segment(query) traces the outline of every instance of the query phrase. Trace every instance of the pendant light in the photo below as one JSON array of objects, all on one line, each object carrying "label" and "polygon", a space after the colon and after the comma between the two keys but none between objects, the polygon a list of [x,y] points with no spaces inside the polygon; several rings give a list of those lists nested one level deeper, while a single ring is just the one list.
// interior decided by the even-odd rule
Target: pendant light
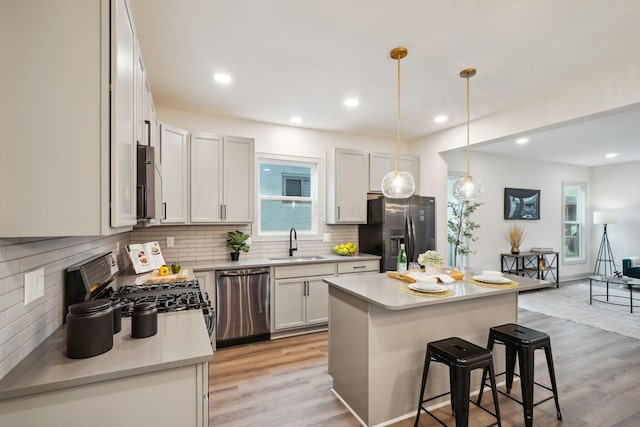
[{"label": "pendant light", "polygon": [[400,60],[407,56],[408,50],[403,47],[397,47],[390,52],[391,58],[397,60],[397,97],[398,101],[397,114],[397,142],[396,165],[396,169],[386,174],[383,179],[381,185],[383,194],[387,197],[395,199],[408,198],[415,192],[415,180],[409,172],[400,170]]},{"label": "pendant light", "polygon": [[476,69],[471,68],[460,71],[460,77],[465,78],[466,80],[466,94],[467,116],[467,137],[466,160],[466,176],[456,181],[452,190],[453,196],[460,201],[473,201],[481,197],[484,193],[484,186],[479,180],[475,179],[470,176],[470,134],[469,130],[470,126],[470,113],[469,78],[476,74]]}]

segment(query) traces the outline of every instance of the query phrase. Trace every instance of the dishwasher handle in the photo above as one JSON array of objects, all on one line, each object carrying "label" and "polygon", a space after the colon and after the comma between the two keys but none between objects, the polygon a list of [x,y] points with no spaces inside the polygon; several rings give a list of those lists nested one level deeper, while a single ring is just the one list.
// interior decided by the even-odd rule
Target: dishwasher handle
[{"label": "dishwasher handle", "polygon": [[259,268],[257,269],[235,270],[223,270],[216,273],[217,277],[227,277],[246,276],[250,275],[269,274],[269,268]]}]

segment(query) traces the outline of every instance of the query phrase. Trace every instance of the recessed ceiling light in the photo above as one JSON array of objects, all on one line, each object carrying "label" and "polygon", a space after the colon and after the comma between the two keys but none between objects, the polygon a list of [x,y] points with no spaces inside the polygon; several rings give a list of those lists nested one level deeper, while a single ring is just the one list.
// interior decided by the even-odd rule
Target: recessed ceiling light
[{"label": "recessed ceiling light", "polygon": [[302,121],[301,117],[295,116],[290,118],[290,122],[295,123],[301,123]]},{"label": "recessed ceiling light", "polygon": [[519,144],[525,144],[529,142],[529,138],[523,137],[516,139],[516,143]]},{"label": "recessed ceiling light", "polygon": [[618,153],[607,153],[605,156],[605,157],[611,159],[609,158],[614,158],[618,156]]},{"label": "recessed ceiling light", "polygon": [[439,116],[435,116],[433,120],[437,123],[442,123],[447,121],[448,120],[448,116],[444,115],[437,115]]},{"label": "recessed ceiling light", "polygon": [[231,76],[227,74],[223,73],[215,73],[213,77],[216,82],[224,84],[229,84],[232,80]]},{"label": "recessed ceiling light", "polygon": [[356,98],[348,98],[344,101],[344,105],[348,107],[354,107],[358,105],[359,105],[359,100]]}]

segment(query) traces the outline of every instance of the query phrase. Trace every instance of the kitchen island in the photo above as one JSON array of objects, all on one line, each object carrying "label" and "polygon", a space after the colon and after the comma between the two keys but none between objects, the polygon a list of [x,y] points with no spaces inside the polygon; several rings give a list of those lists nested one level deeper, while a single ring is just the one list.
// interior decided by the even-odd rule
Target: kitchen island
[{"label": "kitchen island", "polygon": [[114,347],[105,353],[85,359],[71,359],[66,356],[66,325],[62,326],[48,338],[0,381],[0,426],[19,426],[55,425],[104,427],[117,425],[192,426],[203,427],[208,425],[208,364],[213,354],[201,310],[158,314],[158,333],[148,338],[131,338],[131,317],[122,318],[122,331],[114,335]]},{"label": "kitchen island", "polygon": [[[333,390],[365,426],[374,426],[415,415],[427,342],[457,336],[482,346],[486,345],[489,327],[517,321],[517,299],[519,291],[542,288],[551,284],[547,281],[504,275],[519,284],[515,286],[484,286],[462,280],[446,285],[449,289],[444,296],[417,295],[406,290],[406,283],[389,277],[385,274],[363,276],[326,278],[329,288],[329,373],[333,379]],[[430,370],[426,395],[435,395],[449,390],[449,374],[445,365],[435,364]],[[501,349],[494,353],[494,362],[503,367],[504,356]],[[479,371],[472,378],[472,388],[479,386]]]}]

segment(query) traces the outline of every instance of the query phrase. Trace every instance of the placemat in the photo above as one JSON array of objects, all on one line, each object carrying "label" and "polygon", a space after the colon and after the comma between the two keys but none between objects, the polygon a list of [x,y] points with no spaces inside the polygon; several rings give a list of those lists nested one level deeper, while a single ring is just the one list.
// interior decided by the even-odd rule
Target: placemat
[{"label": "placemat", "polygon": [[451,289],[446,290],[448,291],[434,293],[428,292],[423,292],[415,291],[409,288],[408,285],[404,284],[400,287],[404,292],[412,295],[426,297],[446,297],[454,295],[456,293]]},{"label": "placemat", "polygon": [[470,283],[481,286],[493,288],[507,288],[516,287],[518,286],[518,282],[512,281],[502,284],[495,284],[478,281],[470,277],[469,277],[465,279],[465,280]]}]

